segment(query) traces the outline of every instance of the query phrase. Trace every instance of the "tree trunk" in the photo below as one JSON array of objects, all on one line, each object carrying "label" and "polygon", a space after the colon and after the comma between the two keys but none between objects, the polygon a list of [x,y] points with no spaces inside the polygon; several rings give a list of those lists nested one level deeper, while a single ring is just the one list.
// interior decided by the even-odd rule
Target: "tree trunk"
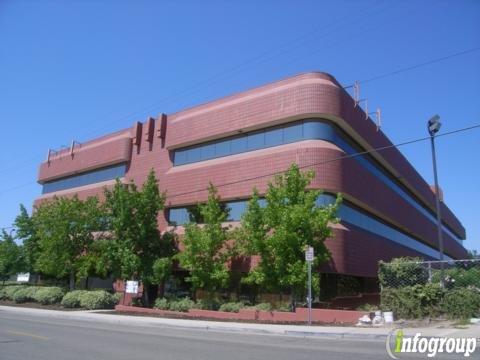
[{"label": "tree trunk", "polygon": [[71,272],[69,278],[69,287],[70,291],[73,291],[75,288],[75,276],[74,272]]},{"label": "tree trunk", "polygon": [[293,312],[297,311],[296,310],[295,293],[293,287],[291,290],[291,311]]},{"label": "tree trunk", "polygon": [[159,298],[163,298],[165,293],[165,280],[162,280],[159,285],[158,287],[157,296]]},{"label": "tree trunk", "polygon": [[143,288],[143,292],[142,296],[144,305],[146,307],[151,307],[155,298],[155,297],[158,292],[158,285],[148,284],[144,283]]}]

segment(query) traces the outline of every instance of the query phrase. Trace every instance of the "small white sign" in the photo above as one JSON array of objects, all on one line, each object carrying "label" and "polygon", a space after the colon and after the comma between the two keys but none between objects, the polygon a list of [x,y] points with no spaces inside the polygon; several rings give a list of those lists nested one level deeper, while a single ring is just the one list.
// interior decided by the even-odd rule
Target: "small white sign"
[{"label": "small white sign", "polygon": [[138,281],[127,281],[126,284],[126,293],[137,294],[138,292]]},{"label": "small white sign", "polygon": [[305,260],[311,262],[315,261],[314,260],[314,251],[313,247],[310,246],[306,249],[305,254]]},{"label": "small white sign", "polygon": [[30,276],[30,274],[28,273],[20,273],[18,274],[17,275],[17,282],[29,282]]}]

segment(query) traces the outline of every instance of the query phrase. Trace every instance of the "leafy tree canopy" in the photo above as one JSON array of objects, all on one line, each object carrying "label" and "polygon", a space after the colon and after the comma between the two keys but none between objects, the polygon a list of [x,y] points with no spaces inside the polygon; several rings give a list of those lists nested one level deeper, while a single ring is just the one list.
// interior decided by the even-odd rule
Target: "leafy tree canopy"
[{"label": "leafy tree canopy", "polygon": [[202,226],[191,222],[186,225],[182,252],[177,255],[181,266],[190,272],[189,277],[187,279],[192,285],[194,289],[202,289],[207,291],[211,299],[215,292],[226,287],[229,284],[230,274],[228,266],[228,261],[231,257],[232,253],[232,246],[228,243],[229,235],[229,230],[221,224],[227,220],[228,213],[223,205],[215,187],[210,183],[208,201],[204,204],[198,205],[198,210],[203,221]]},{"label": "leafy tree canopy", "polygon": [[86,256],[90,247],[94,240],[95,233],[102,229],[103,210],[97,198],[91,197],[84,201],[76,197],[70,198],[55,198],[38,207],[33,218],[40,253],[36,262],[37,268],[44,273],[59,278],[70,276],[70,288],[73,289],[76,275],[81,273],[82,257]]},{"label": "leafy tree canopy", "polygon": [[0,235],[0,279],[4,281],[9,279],[7,278],[18,273],[23,270],[23,262],[21,249],[15,242],[12,236],[3,229]]},{"label": "leafy tree canopy", "polygon": [[[307,278],[307,266],[304,253],[306,246],[314,247],[315,256],[313,265],[314,269],[329,259],[330,254],[324,242],[332,235],[331,225],[339,221],[336,215],[338,207],[341,201],[341,196],[337,196],[336,203],[324,206],[318,206],[317,201],[322,192],[308,188],[314,176],[313,171],[301,172],[297,165],[293,164],[285,174],[276,176],[273,182],[269,184],[265,195],[266,207],[260,207],[258,192],[255,190],[245,213],[242,218],[242,226],[237,237],[244,254],[249,256],[256,255],[260,259],[258,265],[249,273],[244,282],[258,285],[268,291],[280,291],[291,290],[294,295],[301,295],[305,293]],[[313,289],[319,291],[319,276],[313,276]]]}]

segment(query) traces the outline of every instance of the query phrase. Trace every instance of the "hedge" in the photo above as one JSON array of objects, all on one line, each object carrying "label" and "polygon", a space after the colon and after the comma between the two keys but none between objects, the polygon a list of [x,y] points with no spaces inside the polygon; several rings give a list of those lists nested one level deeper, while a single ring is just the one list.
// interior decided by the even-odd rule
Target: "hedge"
[{"label": "hedge", "polygon": [[65,294],[63,298],[62,297],[61,305],[66,308],[76,308],[80,307],[80,296],[83,292],[83,290],[75,290]]},{"label": "hedge", "polygon": [[444,289],[438,284],[420,285],[408,286],[400,288],[383,288],[381,295],[381,307],[383,311],[393,311],[397,318],[411,319],[444,315],[452,319],[467,319],[473,317],[480,316],[480,293],[479,289],[473,288],[461,288],[449,290]]},{"label": "hedge", "polygon": [[22,303],[35,301],[35,297],[37,292],[40,288],[41,287],[30,286],[32,287],[22,287],[18,289],[18,290],[14,292],[11,300],[15,301],[17,303]]},{"label": "hedge", "polygon": [[195,302],[189,298],[185,297],[185,298],[178,300],[173,300],[169,302],[169,310],[181,312],[188,312],[188,310],[195,307]]},{"label": "hedge", "polygon": [[113,308],[118,303],[119,297],[108,292],[104,290],[96,290],[92,291],[82,290],[78,290],[66,293],[61,302],[62,305],[67,308],[76,308],[81,307],[89,310],[102,309],[109,309]]},{"label": "hedge", "polygon": [[44,305],[55,304],[60,303],[64,295],[64,291],[62,288],[56,287],[42,287],[44,288],[40,288],[35,292],[34,296],[34,300]]},{"label": "hedge", "polygon": [[240,302],[228,302],[230,303],[225,303],[220,306],[219,311],[230,312],[238,313],[240,310],[241,309],[245,307],[244,303]]},{"label": "hedge", "polygon": [[474,317],[480,317],[480,291],[475,288],[459,288],[447,292],[444,297],[441,304],[443,312],[453,319],[468,319]]},{"label": "hedge", "polygon": [[16,292],[22,289],[26,288],[26,286],[17,286],[13,285],[11,286],[7,286],[1,289],[0,292],[0,299],[5,300],[14,300],[14,296]]}]

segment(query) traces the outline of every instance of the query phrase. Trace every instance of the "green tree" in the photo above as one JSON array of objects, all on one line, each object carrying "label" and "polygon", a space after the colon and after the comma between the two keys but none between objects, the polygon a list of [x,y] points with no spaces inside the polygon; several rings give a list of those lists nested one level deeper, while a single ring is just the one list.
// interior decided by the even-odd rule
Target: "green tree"
[{"label": "green tree", "polygon": [[187,279],[192,285],[194,291],[200,289],[207,291],[210,300],[212,300],[216,291],[223,289],[229,284],[230,275],[228,261],[232,256],[233,247],[229,243],[229,230],[221,224],[227,220],[228,213],[222,204],[214,186],[210,183],[209,190],[208,201],[204,204],[198,204],[198,211],[201,215],[203,222],[202,226],[191,222],[185,225],[185,234],[183,240],[183,250],[178,255],[181,267],[189,271],[189,275]]},{"label": "green tree", "polygon": [[38,269],[43,273],[59,278],[69,277],[70,290],[74,290],[76,277],[82,274],[83,259],[94,241],[96,232],[102,228],[102,210],[97,197],[91,197],[84,201],[76,197],[70,198],[56,198],[39,206],[33,218],[40,251],[36,264]]},{"label": "green tree", "polygon": [[14,224],[16,228],[16,237],[22,241],[22,249],[25,261],[25,272],[33,273],[37,271],[36,264],[37,260],[40,254],[39,244],[39,240],[36,231],[35,225],[33,219],[34,215],[30,216],[27,211],[24,205],[22,203],[20,206],[20,214],[16,218]]},{"label": "green tree", "polygon": [[10,276],[14,275],[23,270],[23,262],[21,250],[19,246],[14,241],[13,237],[4,230],[2,230],[0,242],[0,278],[4,283]]},{"label": "green tree", "polygon": [[108,265],[113,276],[117,278],[141,280],[144,288],[143,296],[145,305],[149,306],[156,290],[158,283],[164,281],[168,274],[172,263],[171,258],[175,252],[176,248],[173,235],[169,233],[162,236],[158,228],[158,214],[164,208],[165,198],[165,193],[160,193],[158,182],[152,169],[140,191],[133,182],[123,185],[119,180],[111,190],[105,190],[105,204],[111,232],[111,238],[108,244],[108,248],[104,262]]},{"label": "green tree", "polygon": [[[337,196],[335,203],[324,206],[318,206],[317,201],[322,192],[308,188],[314,176],[314,171],[302,173],[294,163],[286,173],[275,177],[273,183],[269,183],[266,193],[266,206],[262,208],[259,203],[259,197],[256,189],[242,218],[242,225],[237,236],[239,245],[245,255],[250,256],[259,256],[259,264],[243,279],[244,283],[257,285],[267,291],[283,292],[290,291],[292,295],[292,303],[296,297],[305,294],[307,278],[307,265],[304,259],[304,251],[307,246],[313,246],[315,254],[313,269],[318,269],[319,265],[329,259],[330,254],[324,242],[332,234],[331,225],[339,221],[336,215],[338,207],[341,201],[341,195]],[[314,291],[319,291],[319,276],[313,276],[312,283]]]}]

